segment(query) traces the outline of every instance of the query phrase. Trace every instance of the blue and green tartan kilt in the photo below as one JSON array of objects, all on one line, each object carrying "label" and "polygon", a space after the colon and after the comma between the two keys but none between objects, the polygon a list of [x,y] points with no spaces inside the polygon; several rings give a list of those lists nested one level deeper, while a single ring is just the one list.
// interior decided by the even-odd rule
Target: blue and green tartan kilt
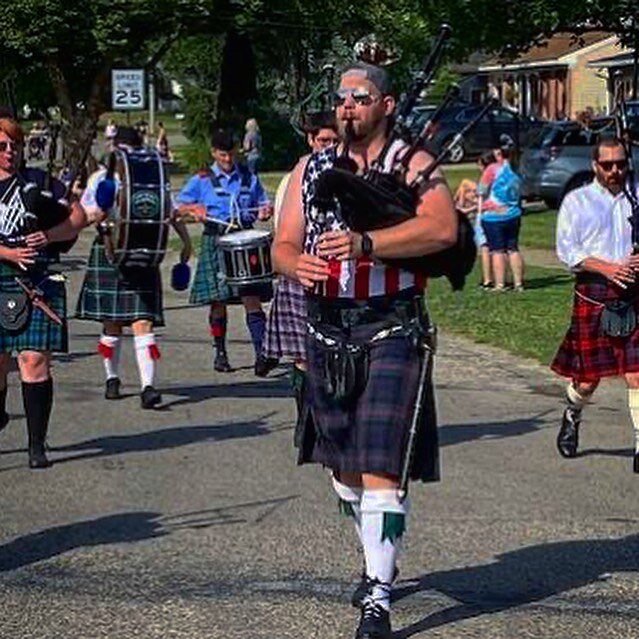
[{"label": "blue and green tartan kilt", "polygon": [[139,320],[151,320],[155,326],[164,326],[161,276],[158,267],[138,268],[122,268],[111,265],[107,259],[103,243],[100,238],[96,238],[92,246],[84,280],[77,303],[75,318],[98,321],[112,321],[127,324]]},{"label": "blue and green tartan kilt", "polygon": [[63,320],[63,325],[59,325],[48,318],[43,311],[34,306],[30,320],[26,327],[21,333],[13,334],[0,329],[0,352],[6,353],[17,352],[28,350],[67,353],[68,349],[68,332],[66,320],[66,296],[64,280],[60,275],[51,280],[46,272],[41,272],[28,275],[6,263],[0,261],[0,291],[5,292],[17,292],[22,290],[15,281],[16,275],[28,284],[37,286],[44,294],[44,300]]},{"label": "blue and green tartan kilt", "polygon": [[272,283],[261,284],[239,287],[229,287],[224,280],[216,235],[203,234],[201,238],[200,250],[196,272],[190,294],[189,302],[196,305],[207,304],[216,301],[228,303],[240,303],[240,296],[258,296],[262,302],[269,302],[273,297],[273,288]]}]

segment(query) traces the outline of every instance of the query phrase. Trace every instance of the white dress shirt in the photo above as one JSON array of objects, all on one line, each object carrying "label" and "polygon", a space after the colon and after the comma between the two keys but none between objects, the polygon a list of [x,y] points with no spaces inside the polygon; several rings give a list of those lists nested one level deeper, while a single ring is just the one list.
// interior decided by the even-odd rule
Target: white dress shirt
[{"label": "white dress shirt", "polygon": [[632,230],[629,220],[632,210],[629,202],[623,192],[615,196],[595,179],[589,184],[568,193],[562,203],[558,214],[556,233],[556,252],[559,259],[572,270],[587,258],[591,257],[618,263],[622,262],[632,254]]}]

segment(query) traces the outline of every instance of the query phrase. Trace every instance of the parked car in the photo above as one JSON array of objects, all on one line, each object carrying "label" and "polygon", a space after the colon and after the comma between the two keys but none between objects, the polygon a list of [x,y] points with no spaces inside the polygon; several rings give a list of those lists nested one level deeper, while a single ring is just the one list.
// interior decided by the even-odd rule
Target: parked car
[{"label": "parked car", "polygon": [[[593,179],[592,162],[592,148],[602,136],[613,136],[615,132],[614,121],[610,118],[594,119],[589,129],[584,129],[579,123],[571,121],[547,123],[531,140],[521,157],[519,171],[522,177],[522,195],[528,199],[541,199],[551,208],[557,208],[567,193]],[[639,149],[633,147],[633,157],[636,167],[639,160]]]},{"label": "parked car", "polygon": [[[531,134],[543,126],[545,121],[528,117],[522,117],[516,112],[498,106],[488,112],[467,135],[452,148],[449,157],[450,163],[456,163],[479,156],[484,152],[497,147],[505,135],[516,146],[522,147],[526,144]],[[428,146],[436,152],[452,141],[455,137],[481,110],[482,106],[463,103],[458,103],[450,107],[436,124],[434,133]],[[434,107],[417,107],[408,123],[413,133],[419,132],[434,111]]]}]

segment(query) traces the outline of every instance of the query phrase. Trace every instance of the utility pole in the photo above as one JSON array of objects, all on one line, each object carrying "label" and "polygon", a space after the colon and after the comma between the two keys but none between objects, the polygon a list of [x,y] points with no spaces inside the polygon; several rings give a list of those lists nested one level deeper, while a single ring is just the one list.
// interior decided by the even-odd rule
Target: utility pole
[{"label": "utility pole", "polygon": [[155,73],[153,68],[149,68],[149,73],[149,137],[153,138],[155,134]]}]

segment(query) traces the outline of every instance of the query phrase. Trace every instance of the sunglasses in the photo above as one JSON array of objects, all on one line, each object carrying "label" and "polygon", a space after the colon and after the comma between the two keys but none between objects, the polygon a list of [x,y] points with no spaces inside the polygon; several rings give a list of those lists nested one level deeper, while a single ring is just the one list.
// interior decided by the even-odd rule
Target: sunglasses
[{"label": "sunglasses", "polygon": [[357,88],[355,89],[339,89],[334,95],[333,102],[335,106],[342,106],[350,96],[356,104],[362,106],[368,106],[381,97],[379,96],[373,96],[366,88]]},{"label": "sunglasses", "polygon": [[9,149],[13,150],[17,150],[20,148],[20,144],[15,142],[9,141],[0,141],[0,152],[5,152]]},{"label": "sunglasses", "polygon": [[617,167],[618,171],[622,171],[626,169],[628,165],[627,159],[620,160],[602,161],[597,161],[597,163],[604,171],[608,172],[612,171],[613,167]]}]

